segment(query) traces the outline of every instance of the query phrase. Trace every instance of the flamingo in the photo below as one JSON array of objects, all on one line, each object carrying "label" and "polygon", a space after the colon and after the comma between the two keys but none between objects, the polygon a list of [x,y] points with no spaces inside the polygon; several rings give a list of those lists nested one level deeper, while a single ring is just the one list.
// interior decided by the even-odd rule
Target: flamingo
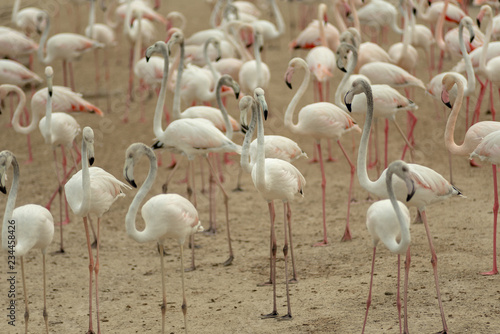
[{"label": "flamingo", "polygon": [[298,169],[291,164],[283,160],[279,159],[265,158],[264,139],[264,130],[262,116],[262,112],[266,119],[268,110],[264,95],[264,91],[258,87],[254,92],[255,99],[255,103],[259,103],[263,111],[253,109],[253,112],[257,112],[257,132],[258,148],[257,156],[254,166],[250,165],[248,160],[249,154],[249,146],[254,130],[253,128],[249,129],[245,137],[244,147],[242,149],[241,162],[242,168],[251,173],[254,185],[263,198],[268,202],[271,224],[270,223],[271,233],[271,280],[273,287],[273,311],[269,314],[261,316],[264,318],[275,318],[278,316],[276,299],[276,252],[277,246],[274,222],[275,218],[274,201],[276,199],[282,200],[284,211],[284,244],[283,251],[285,262],[285,272],[287,303],[287,314],[281,318],[287,320],[292,318],[289,290],[288,269],[288,235],[287,226],[291,227],[291,208],[289,202],[293,200],[295,196],[299,194],[303,197],[303,191],[306,181]]},{"label": "flamingo", "polygon": [[403,35],[403,41],[394,44],[389,48],[388,53],[391,59],[392,63],[402,68],[411,73],[415,73],[416,68],[418,63],[418,52],[414,46],[410,43],[412,38],[410,28],[410,21],[408,12],[411,8],[408,6],[402,6],[404,24]]},{"label": "flamingo", "polygon": [[[379,30],[383,27],[389,26],[393,31],[399,34],[404,32],[398,27],[396,22],[398,14],[397,9],[391,3],[381,0],[371,0],[368,4],[357,10],[357,14],[360,24],[372,28],[372,42],[376,42],[376,37],[381,35]],[[355,10],[354,6],[353,10]]]},{"label": "flamingo", "polygon": [[[229,224],[228,198],[227,194],[222,186],[208,157],[208,153],[213,152],[234,152],[241,153],[241,146],[234,143],[228,138],[209,120],[200,118],[192,119],[184,118],[173,120],[164,131],[161,124],[161,115],[164,103],[166,91],[166,77],[164,77],[162,83],[157,105],[155,111],[153,128],[157,141],[153,146],[154,149],[164,148],[174,153],[181,153],[187,156],[189,161],[193,160],[196,156],[201,155],[205,157],[209,165],[212,176],[223,193],[226,213],[226,222],[228,238],[229,253],[229,257],[224,263],[224,265],[230,265],[234,257],[231,244]],[[162,43],[157,42],[145,52],[149,56],[154,52],[162,52],[167,59],[167,50]],[[178,93],[180,80],[181,71],[177,72],[176,93],[174,96],[174,109],[180,105],[180,97]],[[183,43],[183,38],[182,34],[174,33],[169,41],[169,48],[176,43]],[[192,269],[195,269],[193,254],[192,261]],[[187,170],[192,170],[190,162]],[[228,124],[227,129],[231,128]],[[165,68],[169,68],[166,64]]]},{"label": "flamingo", "polygon": [[260,49],[263,44],[263,37],[260,29],[256,28],[254,31],[254,38],[255,42],[253,46],[255,59],[247,61],[241,66],[238,77],[238,81],[241,87],[241,91],[247,94],[254,91],[258,87],[265,89],[268,87],[271,75],[268,65],[263,62],[262,63]]},{"label": "flamingo", "polygon": [[[319,29],[321,44],[311,49],[306,56],[306,61],[310,71],[314,76],[314,80],[317,91],[319,102],[329,101],[329,83],[335,68],[335,53],[328,46],[326,40],[324,24],[320,24]],[[324,3],[318,6],[318,21],[326,21],[325,19],[327,7]],[[323,91],[323,86],[326,82],[325,95]]]},{"label": "flamingo", "polygon": [[[96,48],[100,48],[104,45],[88,38],[82,35],[71,33],[61,33],[54,35],[47,40],[51,24],[49,16],[46,12],[44,12],[38,15],[38,29],[40,29],[41,25],[45,24],[45,28],[41,37],[37,54],[40,62],[43,64],[47,65],[51,64],[54,60],[61,59],[63,63],[63,68],[64,86],[67,86],[66,67],[66,63],[69,63],[71,89],[75,90],[73,77],[72,62],[84,53]],[[44,49],[46,49],[46,54],[44,57]]]},{"label": "flamingo", "polygon": [[328,244],[326,228],[326,205],[325,201],[326,181],[322,156],[320,139],[328,138],[336,140],[350,166],[351,176],[348,197],[346,225],[345,231],[342,240],[351,240],[349,225],[350,207],[355,168],[340,142],[342,135],[354,129],[360,130],[350,115],[345,112],[339,107],[331,103],[325,102],[319,102],[307,105],[300,110],[297,124],[293,124],[293,114],[301,97],[302,97],[309,83],[310,77],[310,72],[306,62],[301,58],[294,58],[289,62],[285,77],[285,81],[288,87],[291,88],[291,79],[296,68],[301,68],[305,70],[305,75],[299,88],[290,102],[287,108],[284,118],[285,127],[295,134],[309,136],[315,139],[319,157],[322,179],[321,188],[322,186],[323,237],[323,241],[315,245],[322,246]]},{"label": "flamingo", "polygon": [[194,233],[203,231],[197,210],[190,201],[177,194],[160,194],[151,198],[142,206],[141,213],[145,222],[145,229],[139,232],[134,224],[139,206],[153,185],[157,172],[157,161],[153,151],[143,143],[136,143],[129,146],[127,150],[123,173],[124,177],[132,187],[137,188],[134,176],[134,167],[144,154],[150,159],[150,167],[148,176],[131,203],[125,219],[127,233],[131,238],[140,243],[156,241],[160,249],[161,273],[163,300],[161,307],[162,315],[162,334],[165,329],[165,314],[167,305],[166,300],[164,265],[163,254],[164,242],[166,238],[175,238],[179,245],[180,250],[183,299],[182,308],[185,330],[187,334],[187,307],[184,284],[184,270],[183,249],[186,238]]},{"label": "flamingo", "polygon": [[43,270],[43,296],[44,304],[43,311],[46,333],[49,333],[48,322],[48,316],[46,304],[46,262],[45,257],[48,247],[52,241],[54,232],[54,221],[50,211],[40,205],[30,204],[25,205],[15,208],[19,181],[19,165],[15,156],[11,151],[5,151],[0,152],[0,191],[6,195],[6,186],[5,182],[7,178],[6,174],[10,166],[13,166],[14,175],[3,218],[2,233],[2,248],[7,251],[9,263],[14,263],[17,256],[20,258],[25,306],[24,321],[25,319],[25,332],[28,333],[28,322],[29,318],[28,297],[24,268],[24,257],[31,248],[39,248],[42,254]]},{"label": "flamingo", "polygon": [[482,161],[485,160],[492,164],[494,194],[493,217],[494,221],[493,226],[493,269],[488,272],[483,272],[482,275],[494,275],[498,274],[497,261],[496,241],[497,229],[497,219],[499,203],[498,200],[497,175],[497,166],[500,162],[498,158],[498,151],[500,144],[500,131],[496,130],[486,135],[472,153],[471,152],[470,158],[479,157]]},{"label": "flamingo", "polygon": [[[65,194],[69,205],[74,214],[83,218],[89,255],[89,333],[93,333],[92,320],[92,272],[95,271],[95,278],[97,323],[98,333],[100,333],[98,287],[99,259],[100,229],[101,219],[104,213],[108,211],[113,203],[119,198],[125,196],[121,188],[130,188],[128,185],[116,179],[113,175],[98,167],[88,167],[94,163],[94,135],[93,130],[89,127],[84,127],[82,134],[82,168],[68,180],[64,187]],[[90,215],[97,215],[97,248],[95,265],[92,253],[88,230],[87,220]]]},{"label": "flamingo", "polygon": [[[396,113],[400,111],[409,110],[415,110],[419,108],[415,103],[402,95],[395,89],[387,85],[372,85],[372,92],[374,96],[374,117],[378,118],[382,117],[386,119],[384,152],[385,150],[384,167],[387,167],[388,145],[388,120],[392,121],[405,141],[407,145],[411,146],[401,128],[396,121]],[[356,65],[358,53],[353,45],[343,42],[337,50],[337,67],[341,70],[346,72],[342,80],[337,89],[335,97],[336,105],[347,111],[347,109],[343,103],[341,98],[347,91],[355,80],[362,78],[369,83],[369,79],[362,75],[351,75]],[[352,108],[354,112],[360,112],[366,114],[366,98],[362,95],[356,95],[351,103],[356,106]],[[349,50],[352,55],[346,67],[344,64],[347,60],[347,54]],[[376,148],[376,153],[379,151]],[[376,161],[379,159],[376,156]],[[375,130],[377,134],[377,128]]]},{"label": "flamingo", "polygon": [[28,36],[31,36],[32,33],[37,31],[37,18],[39,14],[43,12],[41,9],[34,7],[26,7],[20,10],[21,0],[15,0],[13,5],[11,21],[21,30]]},{"label": "flamingo", "polygon": [[[415,193],[411,200],[407,202],[407,206],[415,206],[424,224],[432,256],[431,261],[433,270],[436,289],[443,327],[443,334],[448,332],[445,315],[443,309],[439,287],[437,271],[437,255],[436,255],[427,221],[425,209],[427,205],[444,200],[452,196],[458,196],[462,193],[438,173],[427,167],[416,164],[409,164],[412,177],[416,182],[415,187]],[[376,181],[371,181],[368,177],[366,165],[366,160],[368,140],[370,130],[373,117],[373,97],[370,86],[366,81],[359,79],[354,82],[344,98],[347,108],[351,110],[351,102],[355,95],[363,93],[366,95],[367,103],[367,114],[358,151],[357,167],[358,166],[357,174],[359,182],[364,189],[378,197],[387,198],[388,194],[385,186],[387,169],[385,169]],[[403,181],[395,179],[393,184],[396,196],[399,200],[405,200],[407,192],[406,186]]]},{"label": "flamingo", "polygon": [[38,75],[27,68],[23,65],[15,61],[7,59],[0,59],[0,84],[11,84],[16,85],[22,87],[28,84],[34,84],[36,85],[41,83],[44,81]]},{"label": "flamingo", "polygon": [[[33,40],[24,34],[15,30],[8,30],[6,31],[0,32],[0,57],[5,58],[13,58],[13,59],[27,55],[30,55],[30,60],[33,53],[37,51],[39,45]],[[30,67],[32,67],[30,63]]]},{"label": "flamingo", "polygon": [[296,38],[289,43],[289,49],[311,49],[317,46],[321,46],[321,38],[320,33],[321,25],[323,25],[325,36],[326,41],[328,46],[331,50],[336,50],[340,42],[339,38],[340,36],[339,30],[333,25],[327,21],[325,24],[323,20],[314,19],[305,29],[302,30]]},{"label": "flamingo", "polygon": [[[366,225],[372,239],[373,250],[370,283],[365,318],[363,325],[362,333],[364,333],[369,309],[371,302],[371,297],[375,260],[376,248],[380,240],[393,253],[398,254],[397,297],[397,302],[399,319],[401,319],[399,290],[400,274],[400,256],[406,253],[405,268],[404,299],[404,333],[409,333],[407,319],[407,300],[408,276],[411,258],[410,251],[411,236],[409,227],[410,221],[410,214],[408,208],[401,202],[397,200],[394,192],[392,178],[394,174],[401,178],[406,184],[407,190],[407,201],[410,200],[414,193],[414,182],[411,178],[411,173],[410,168],[404,161],[394,161],[387,167],[386,182],[389,199],[381,200],[374,203],[368,209],[367,214]],[[401,323],[399,320],[401,330]]]},{"label": "flamingo", "polygon": [[268,0],[271,7],[272,14],[276,19],[276,25],[266,20],[258,20],[251,22],[251,23],[255,30],[259,30],[262,32],[262,36],[264,41],[269,40],[276,39],[283,35],[285,30],[285,26],[283,18],[279,9],[276,3],[276,0]]}]

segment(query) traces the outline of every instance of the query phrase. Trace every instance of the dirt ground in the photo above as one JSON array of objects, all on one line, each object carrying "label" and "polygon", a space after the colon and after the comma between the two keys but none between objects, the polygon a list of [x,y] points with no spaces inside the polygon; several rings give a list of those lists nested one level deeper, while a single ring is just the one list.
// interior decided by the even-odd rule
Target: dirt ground
[{"label": "dirt ground", "polygon": [[[254,188],[248,174],[243,176],[244,192],[232,192],[238,171],[238,156],[231,156],[235,163],[224,167],[225,177],[224,186],[229,193],[230,221],[235,260],[230,267],[220,265],[228,256],[222,197],[218,194],[217,235],[196,235],[196,256],[197,270],[186,274],[189,332],[194,333],[352,333],[361,332],[367,299],[372,249],[371,240],[365,226],[368,193],[355,180],[351,216],[352,242],[340,242],[345,226],[349,168],[336,144],[332,153],[339,161],[326,164],[328,247],[311,247],[322,238],[321,213],[321,176],[318,164],[310,164],[305,158],[294,163],[307,179],[304,199],[293,202],[293,234],[299,282],[290,286],[292,321],[261,320],[259,316],[272,310],[272,287],[257,287],[269,276],[269,218],[267,205]],[[454,182],[468,198],[452,198],[428,207],[427,214],[438,258],[439,281],[449,333],[500,333],[500,276],[480,276],[480,272],[492,269],[492,218],[493,195],[490,165],[472,169],[465,157],[453,157]],[[138,244],[125,234],[124,218],[129,205],[136,193],[135,189],[126,191],[126,197],[118,200],[104,217],[101,232],[100,293],[101,328],[103,333],[128,333],[161,332],[161,285],[159,257],[154,244]],[[95,164],[105,169],[121,180],[125,149],[133,142],[153,143],[152,121],[156,98],[137,99],[132,103],[130,123],[120,121],[123,114],[128,72],[127,68],[129,44],[119,31],[119,45],[110,52],[111,76],[110,109],[103,94],[96,94],[93,53],[85,55],[75,65],[77,90],[105,111],[104,117],[79,113],[73,115],[82,126],[91,125],[96,133]],[[51,333],[85,333],[88,327],[88,257],[82,221],[71,215],[71,223],[64,227],[65,254],[57,254],[60,228],[56,226],[54,239],[47,254],[49,328]],[[52,153],[37,130],[31,135],[35,162],[23,164],[27,157],[26,138],[7,126],[8,107],[1,116],[0,149],[13,151],[21,163],[21,179],[17,206],[29,203],[45,204],[56,185]],[[412,224],[412,257],[409,287],[409,328],[412,333],[433,333],[442,329],[427,239],[423,224]],[[297,30],[287,31],[281,39],[268,43],[263,56],[271,71],[272,81],[266,93],[272,117],[265,123],[266,133],[290,136],[312,157],[312,139],[291,135],[283,126],[284,112],[303,76],[296,74],[293,91],[287,88],[282,79],[291,56],[306,56],[306,51],[289,52],[287,45]],[[413,99],[419,106],[417,113],[415,162],[428,166],[448,178],[448,158],[443,139],[445,120],[441,104],[436,105],[423,91],[415,90]],[[398,333],[396,301],[396,256],[380,245],[377,252],[372,304],[365,333]],[[166,333],[182,333],[183,325],[179,252],[176,241],[166,244],[167,307]],[[26,257],[26,277],[30,311],[30,333],[43,333],[42,272],[41,253],[32,250]],[[160,13],[179,10],[189,18],[185,36],[208,26],[209,6],[201,1],[163,1]],[[22,333],[24,304],[20,274],[16,285],[17,299],[16,327],[7,325],[6,255],[0,270],[1,317],[0,333]],[[278,247],[278,312],[286,314],[286,299],[284,279],[282,206],[276,202]],[[63,0],[44,3],[46,9],[60,8],[59,27],[74,31],[75,11],[67,12],[68,3]],[[391,127],[389,161],[400,158],[403,143],[398,133]],[[168,173],[169,154],[163,153],[163,165],[150,195],[158,194]],[[186,184],[176,182],[184,177],[185,160],[181,160],[182,166],[168,190],[186,196]],[[208,227],[208,196],[198,193],[198,210],[203,226]],[[0,25],[10,25],[11,0],[0,5]],[[296,16],[297,6],[279,2],[289,29],[290,15]],[[144,159],[137,170],[137,183],[142,184],[149,164]],[[418,75],[427,83],[428,79],[423,53],[420,54]],[[358,145],[360,134],[349,135],[341,140],[350,153],[353,140]],[[460,141],[464,133],[464,111],[458,121],[456,139]],[[55,84],[62,84],[61,63],[54,63]],[[332,98],[343,73],[336,71],[332,84]],[[80,26],[86,25],[87,7],[80,6]],[[234,117],[238,117],[237,104],[229,98],[229,110]],[[312,88],[308,90],[300,105],[313,102]],[[57,222],[59,218],[59,206],[56,200],[51,210]],[[146,122],[138,122],[141,105],[146,109]],[[164,38],[164,29],[158,26],[154,40]],[[445,69],[450,69],[457,59],[445,58]],[[35,71],[43,77],[43,66],[35,60]],[[0,210],[4,210],[7,197],[2,196]],[[398,115],[398,121],[405,125],[406,116]],[[166,104],[171,107],[172,95],[169,91]],[[491,119],[483,109],[480,119]],[[371,179],[376,178],[376,170],[370,170]],[[390,33],[390,41],[396,41],[398,37]],[[237,134],[235,140],[241,143],[243,136]],[[189,250],[185,249],[185,260],[189,260]],[[138,229],[142,226],[142,219],[138,216]],[[357,121],[362,125],[364,120],[358,116]]]}]

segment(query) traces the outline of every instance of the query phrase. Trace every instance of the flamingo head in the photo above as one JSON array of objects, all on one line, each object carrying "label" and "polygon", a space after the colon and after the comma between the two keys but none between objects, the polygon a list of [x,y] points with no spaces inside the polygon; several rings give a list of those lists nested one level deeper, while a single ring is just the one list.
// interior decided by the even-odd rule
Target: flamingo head
[{"label": "flamingo head", "polygon": [[267,103],[265,99],[265,93],[263,89],[259,87],[256,87],[254,91],[254,97],[257,103],[258,102],[259,102],[264,114],[264,119],[267,120],[268,112],[268,108]]},{"label": "flamingo head", "polygon": [[13,153],[7,150],[3,150],[5,151],[0,152],[0,191],[5,194],[6,194],[6,183],[7,177],[6,173],[9,167],[11,166],[13,159],[15,159]]},{"label": "flamingo head", "polygon": [[367,93],[365,92],[371,91],[371,87],[367,81],[361,78],[354,81],[351,86],[351,89],[348,90],[344,97],[344,102],[349,112],[352,112],[351,107],[352,101],[355,95],[362,93]]},{"label": "flamingo head", "polygon": [[169,54],[166,43],[162,41],[158,41],[146,49],[145,55],[146,61],[150,61],[149,60],[154,53],[161,53],[164,57],[168,57],[170,55]]},{"label": "flamingo head", "polygon": [[87,126],[83,129],[82,136],[82,140],[86,148],[89,165],[93,165],[94,161],[94,133],[92,129],[92,128]]},{"label": "flamingo head", "polygon": [[251,96],[247,95],[246,95],[239,101],[240,117],[241,128],[243,133],[246,133],[249,129],[249,127],[247,123],[247,115],[249,108],[253,105],[254,101],[254,100]]},{"label": "flamingo head", "polygon": [[134,176],[134,167],[136,163],[143,155],[149,155],[152,159],[152,164],[156,164],[156,157],[151,148],[146,145],[142,143],[133,143],[127,148],[125,156],[125,162],[123,172],[124,177],[126,180],[132,187],[137,188],[137,184],[135,183]]},{"label": "flamingo head", "polygon": [[459,78],[455,75],[452,73],[448,73],[450,74],[445,75],[442,80],[442,86],[441,99],[442,101],[447,107],[452,108],[452,105],[450,99],[449,93],[456,84],[464,86],[463,85]]}]

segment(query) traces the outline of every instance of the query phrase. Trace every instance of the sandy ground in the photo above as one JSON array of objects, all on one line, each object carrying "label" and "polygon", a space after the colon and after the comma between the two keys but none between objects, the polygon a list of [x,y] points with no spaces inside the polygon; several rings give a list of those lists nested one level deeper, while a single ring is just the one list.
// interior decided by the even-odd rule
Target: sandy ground
[{"label": "sandy ground", "polygon": [[[219,194],[217,235],[197,235],[196,271],[186,273],[189,331],[193,333],[351,333],[361,332],[367,299],[372,246],[365,224],[365,213],[371,203],[365,200],[368,195],[355,180],[351,216],[352,242],[340,242],[345,224],[349,169],[338,147],[334,145],[333,154],[339,161],[326,164],[328,247],[311,247],[322,239],[320,173],[319,164],[310,164],[304,159],[294,163],[307,179],[304,198],[293,203],[293,233],[299,282],[290,286],[293,321],[260,320],[260,315],[272,310],[272,288],[256,286],[268,278],[269,219],[267,205],[254,188],[248,174],[243,177],[244,192],[232,192],[238,171],[238,157],[232,157],[235,163],[224,167],[225,177],[224,187],[229,191],[230,221],[235,258],[232,266],[221,266],[228,254],[222,202]],[[497,276],[484,277],[478,273],[492,269],[492,214],[493,196],[490,165],[471,169],[465,157],[453,157],[454,181],[468,198],[453,198],[428,207],[428,218],[438,257],[439,280],[449,333],[500,333],[500,292]],[[127,190],[125,198],[118,200],[103,218],[99,289],[102,333],[160,332],[161,279],[159,258],[155,244],[138,244],[125,233],[124,218],[136,190]],[[96,97],[93,54],[86,54],[75,66],[76,88],[105,111],[103,118],[88,114],[73,114],[82,126],[92,126],[96,134],[95,163],[121,180],[125,149],[133,142],[153,143],[152,120],[156,98],[134,101],[130,123],[122,124],[127,79],[128,43],[119,32],[119,45],[110,54],[112,81],[109,110],[105,97]],[[64,227],[65,254],[54,254],[59,248],[59,226],[47,255],[49,327],[51,333],[85,333],[88,327],[88,257],[82,221],[71,215],[71,223]],[[423,225],[412,224],[412,257],[409,288],[409,328],[412,333],[433,333],[442,329],[427,239]],[[0,138],[1,148],[13,151],[21,163],[21,180],[17,206],[32,203],[45,204],[56,185],[52,154],[37,130],[32,135],[34,164],[23,164],[27,157],[26,139],[7,126],[8,109],[4,109]],[[417,113],[415,162],[425,165],[448,177],[448,159],[443,140],[444,116],[441,105],[436,108],[431,98],[422,91],[414,91],[414,100],[420,107]],[[382,245],[377,252],[372,306],[368,318],[366,333],[398,333],[396,301],[396,257]],[[267,134],[291,135],[283,126],[284,110],[294,93],[282,81],[287,62],[293,56],[306,56],[305,52],[288,52],[287,45],[293,33],[288,32],[278,41],[271,42],[263,56],[272,73],[272,82],[266,94],[272,116],[265,124]],[[166,245],[167,309],[165,330],[169,333],[182,333],[183,327],[180,265],[178,248],[173,240]],[[26,257],[26,279],[30,302],[30,333],[43,333],[42,304],[42,274],[41,253],[32,250]],[[1,310],[0,333],[23,333],[23,291],[19,274],[16,287],[17,299],[16,328],[7,324],[7,305],[6,260],[4,256],[0,279]],[[159,10],[163,15],[175,9],[183,12],[189,19],[186,35],[208,26],[208,6],[197,0],[197,11],[187,8],[192,1],[170,1]],[[278,312],[286,314],[286,299],[284,279],[282,208],[276,202],[278,247]],[[74,30],[75,12],[66,13],[67,3],[47,2],[45,9],[61,8],[58,26]],[[398,133],[391,128],[389,161],[400,158],[402,142]],[[169,154],[163,153],[164,164],[150,195],[158,194],[168,173]],[[208,227],[208,197],[198,192],[198,211],[204,226]],[[312,139],[293,136],[303,149],[312,157]],[[9,25],[10,2],[1,6],[1,25]],[[359,143],[360,134],[349,135],[341,140],[351,154],[352,141]],[[172,181],[169,191],[186,195],[186,185]],[[144,180],[148,164],[144,160],[137,169],[138,185]],[[464,112],[459,117],[456,139],[464,138]],[[418,72],[424,81],[428,81],[425,62],[421,56]],[[55,83],[62,84],[61,64],[54,63]],[[280,2],[287,22],[295,9]],[[146,107],[146,122],[138,123],[140,106]],[[312,103],[313,97],[311,88],[300,104]],[[230,113],[237,118],[236,102],[229,99]],[[342,75],[338,70],[332,84],[332,95]],[[51,208],[57,222],[59,206],[57,200]],[[81,6],[82,27],[86,22],[87,9]],[[457,60],[447,58],[444,63],[447,70]],[[298,87],[303,74],[296,74],[294,88]],[[156,40],[163,38],[163,30],[158,26]],[[36,73],[43,74],[43,66],[36,62]],[[7,197],[3,196],[0,207],[3,212]],[[171,106],[172,94],[168,92],[167,105]],[[398,115],[399,122],[405,124],[405,115]],[[175,177],[179,181],[185,173],[181,170]],[[483,110],[481,119],[491,118]],[[189,250],[185,249],[185,260],[189,260]],[[235,141],[241,142],[243,137],[237,134]],[[360,126],[365,121],[357,116]],[[369,173],[375,179],[376,170]]]}]

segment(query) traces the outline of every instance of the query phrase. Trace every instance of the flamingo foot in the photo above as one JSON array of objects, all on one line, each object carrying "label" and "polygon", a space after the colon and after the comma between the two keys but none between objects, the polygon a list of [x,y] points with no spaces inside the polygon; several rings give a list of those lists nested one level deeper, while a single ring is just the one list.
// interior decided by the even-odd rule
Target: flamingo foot
[{"label": "flamingo foot", "polygon": [[212,227],[211,227],[207,229],[202,232],[203,233],[207,235],[215,235],[216,233],[216,229]]},{"label": "flamingo foot", "polygon": [[352,240],[351,234],[349,229],[346,229],[343,236],[341,240],[341,242],[350,241]]},{"label": "flamingo foot", "polygon": [[279,321],[285,321],[292,320],[292,315],[288,313],[288,314],[285,315],[278,318],[276,319]]},{"label": "flamingo foot", "polygon": [[494,275],[498,274],[498,270],[496,269],[494,269],[488,272],[482,272],[481,275],[486,276]]},{"label": "flamingo foot", "polygon": [[94,331],[89,329],[86,334],[95,334],[95,332]]},{"label": "flamingo foot", "polygon": [[95,241],[91,244],[91,248],[96,249],[97,247],[97,240],[93,240]]},{"label": "flamingo foot", "polygon": [[332,157],[328,157],[326,160],[326,162],[336,162],[338,159]]},{"label": "flamingo foot", "polygon": [[481,165],[477,163],[474,159],[470,159],[472,160],[469,160],[469,163],[471,167],[481,167]]},{"label": "flamingo foot", "polygon": [[129,118],[125,116],[126,117],[123,117],[121,121],[123,122],[121,123],[128,123],[129,119]]},{"label": "flamingo foot", "polygon": [[323,241],[319,242],[313,245],[313,247],[323,247],[328,245],[328,242],[326,241]]},{"label": "flamingo foot", "polygon": [[277,318],[279,314],[278,313],[277,311],[274,311],[266,315],[264,314],[261,315],[261,319]]},{"label": "flamingo foot", "polygon": [[241,189],[241,186],[238,186],[231,191],[236,192],[243,192],[244,191],[242,187]]},{"label": "flamingo foot", "polygon": [[357,203],[358,202],[357,199],[353,198],[351,198],[350,202],[353,203]]},{"label": "flamingo foot", "polygon": [[59,223],[55,224],[55,226],[68,225],[70,221],[69,217],[68,219],[67,217],[65,220]]},{"label": "flamingo foot", "polygon": [[223,261],[223,266],[227,266],[231,265],[234,258],[235,257],[231,255],[224,263]]},{"label": "flamingo foot", "polygon": [[167,169],[172,169],[176,166],[177,162],[174,160],[172,160],[170,164],[170,165],[167,166]]},{"label": "flamingo foot", "polygon": [[375,161],[369,164],[368,164],[367,168],[369,169],[373,169],[378,164],[378,160],[375,160]]},{"label": "flamingo foot", "polygon": [[289,279],[288,283],[291,284],[297,284],[298,282],[299,281],[295,278],[291,278],[293,279]]},{"label": "flamingo foot", "polygon": [[313,164],[313,163],[317,163],[320,161],[316,158],[311,158],[313,159],[310,159],[308,163]]},{"label": "flamingo foot", "polygon": [[26,165],[31,164],[33,162],[33,158],[30,158],[23,163]]},{"label": "flamingo foot", "polygon": [[60,248],[60,249],[54,252],[53,254],[65,254],[65,250],[62,248]]},{"label": "flamingo foot", "polygon": [[191,272],[197,269],[196,268],[195,266],[194,266],[192,266],[188,268],[185,268],[184,272]]},{"label": "flamingo foot", "polygon": [[266,281],[262,283],[258,283],[257,286],[260,287],[266,286],[270,286],[272,285],[272,281],[270,280],[268,281]]}]

